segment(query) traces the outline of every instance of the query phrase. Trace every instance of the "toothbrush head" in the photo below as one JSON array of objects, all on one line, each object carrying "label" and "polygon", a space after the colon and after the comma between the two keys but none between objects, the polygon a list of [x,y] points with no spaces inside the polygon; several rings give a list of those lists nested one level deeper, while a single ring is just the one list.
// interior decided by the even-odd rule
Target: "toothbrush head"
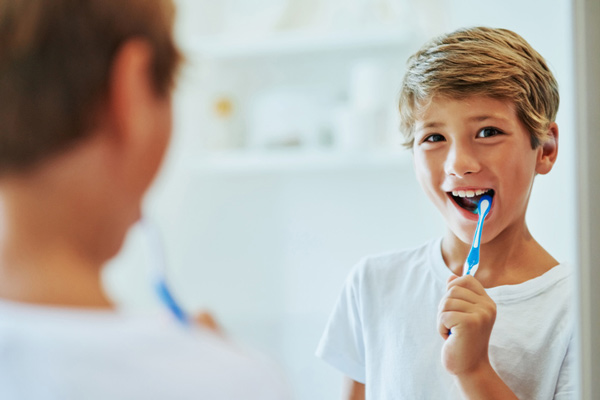
[{"label": "toothbrush head", "polygon": [[479,200],[477,208],[472,213],[479,214],[483,212],[484,214],[488,212],[490,207],[491,207],[492,201],[492,196],[486,194],[482,196]]},{"label": "toothbrush head", "polygon": [[492,203],[492,197],[488,195],[483,195],[479,201],[477,209],[477,214],[484,214],[484,217],[488,213]]}]

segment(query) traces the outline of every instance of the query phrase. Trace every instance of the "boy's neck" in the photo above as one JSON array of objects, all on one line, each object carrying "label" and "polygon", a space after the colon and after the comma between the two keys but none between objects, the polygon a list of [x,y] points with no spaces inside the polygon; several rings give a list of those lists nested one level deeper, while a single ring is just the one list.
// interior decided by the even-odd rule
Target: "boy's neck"
[{"label": "boy's neck", "polygon": [[73,217],[82,227],[86,227],[89,234],[82,229],[72,229],[73,221],[66,216],[73,212],[73,202],[68,199],[60,201],[49,193],[41,196],[33,196],[27,191],[22,191],[4,183],[0,187],[0,298],[13,301],[35,304],[68,307],[107,308],[113,307],[102,289],[101,272],[103,260],[90,252],[94,237],[94,230],[102,231],[101,227],[82,212]]},{"label": "boy's neck", "polygon": [[[541,275],[557,265],[558,261],[551,256],[531,235],[525,223],[520,227],[505,231],[491,241],[480,246],[480,263],[476,278],[487,288],[498,286],[522,283]],[[464,263],[468,255],[471,245],[463,242],[449,230],[442,241],[442,255],[447,266],[456,275],[462,275]]]},{"label": "boy's neck", "polygon": [[12,301],[39,305],[74,308],[88,308],[109,309],[114,307],[103,291],[100,275],[100,270],[95,266],[89,265],[68,255],[57,253],[48,258],[38,259],[34,256],[18,262],[9,262],[4,258],[0,259],[0,298]]}]

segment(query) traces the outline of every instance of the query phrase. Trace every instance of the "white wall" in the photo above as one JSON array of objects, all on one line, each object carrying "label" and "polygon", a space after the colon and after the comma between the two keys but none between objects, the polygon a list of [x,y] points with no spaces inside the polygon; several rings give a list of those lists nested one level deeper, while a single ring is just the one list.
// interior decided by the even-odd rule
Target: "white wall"
[{"label": "white wall", "polygon": [[[251,171],[235,173],[193,170],[182,160],[196,151],[203,124],[197,116],[200,103],[191,75],[185,75],[177,99],[174,142],[163,171],[148,200],[147,210],[157,219],[165,234],[170,278],[177,294],[191,311],[203,308],[213,310],[230,335],[269,354],[280,363],[287,373],[298,399],[339,398],[341,375],[312,356],[319,337],[349,269],[362,255],[416,245],[435,235],[442,235],[444,227],[438,213],[426,200],[414,178],[410,162],[346,169],[299,169],[292,171]],[[486,1],[448,0],[439,4],[430,0],[421,19],[431,35],[464,26],[481,25],[505,27],[520,33],[547,58],[560,83],[562,100],[558,120],[561,135],[559,160],[554,171],[537,179],[528,217],[532,233],[560,260],[574,260],[575,222],[573,82],[571,60],[570,3],[566,0],[536,1]],[[123,252],[106,272],[107,288],[116,300],[125,307],[148,311],[157,306],[147,278],[147,259],[140,232],[134,229]],[[413,42],[411,52],[421,44]]]}]

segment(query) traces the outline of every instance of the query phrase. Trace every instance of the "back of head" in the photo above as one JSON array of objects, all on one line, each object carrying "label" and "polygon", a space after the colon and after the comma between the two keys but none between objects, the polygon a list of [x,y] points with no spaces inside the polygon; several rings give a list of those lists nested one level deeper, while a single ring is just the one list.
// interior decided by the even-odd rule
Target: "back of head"
[{"label": "back of head", "polygon": [[403,81],[399,103],[403,130],[407,147],[412,147],[414,139],[414,123],[418,113],[434,96],[445,96],[458,99],[473,96],[483,96],[510,101],[515,105],[518,116],[531,134],[531,144],[534,149],[546,139],[549,125],[555,120],[559,103],[558,85],[543,57],[528,44],[521,36],[509,30],[480,27],[458,30],[449,34],[438,37],[425,45],[408,60],[408,67]]},{"label": "back of head", "polygon": [[175,72],[180,58],[172,37],[174,8],[171,0],[12,0],[0,2],[0,174],[23,171],[68,148],[86,137],[97,121],[98,112],[106,98],[112,61],[119,47],[129,38],[142,38],[149,43],[154,54],[152,69],[153,84],[158,94],[168,96],[173,86]]}]

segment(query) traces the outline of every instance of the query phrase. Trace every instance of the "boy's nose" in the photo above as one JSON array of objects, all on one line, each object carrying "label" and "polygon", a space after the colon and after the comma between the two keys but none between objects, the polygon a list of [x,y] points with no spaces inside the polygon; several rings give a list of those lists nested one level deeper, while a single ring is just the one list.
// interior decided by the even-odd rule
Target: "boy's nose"
[{"label": "boy's nose", "polygon": [[471,147],[467,145],[454,144],[448,152],[445,164],[445,170],[446,174],[461,177],[472,173],[476,173],[480,171],[481,167],[479,160]]}]

